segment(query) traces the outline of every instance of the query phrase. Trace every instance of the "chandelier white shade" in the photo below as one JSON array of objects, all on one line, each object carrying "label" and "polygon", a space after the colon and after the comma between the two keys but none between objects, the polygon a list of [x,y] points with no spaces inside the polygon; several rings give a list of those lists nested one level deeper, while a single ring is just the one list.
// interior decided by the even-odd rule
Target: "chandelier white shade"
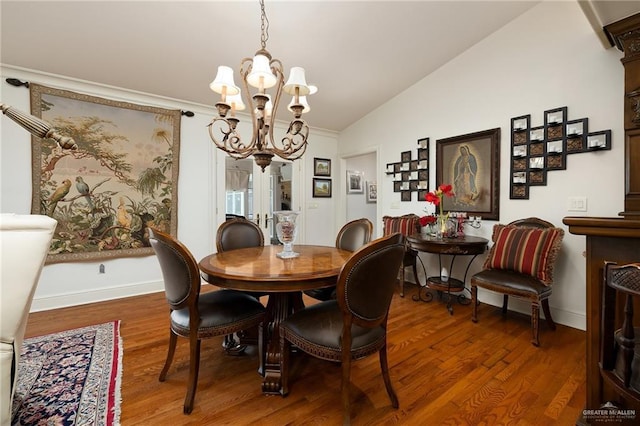
[{"label": "chandelier white shade", "polygon": [[261,89],[265,89],[273,87],[277,83],[277,79],[271,70],[268,57],[262,54],[256,54],[253,59],[252,64],[252,68],[246,79],[248,84],[255,88]]},{"label": "chandelier white shade", "polygon": [[227,66],[219,66],[217,74],[214,80],[210,83],[210,87],[213,91],[222,95],[225,97],[228,95],[235,95],[240,93],[240,89],[235,85],[233,75],[233,69]]},{"label": "chandelier white shade", "polygon": [[[260,0],[261,12],[261,47],[252,58],[244,58],[239,69],[242,89],[235,85],[233,71],[229,66],[219,66],[215,79],[210,83],[211,90],[220,95],[220,100],[215,104],[218,114],[209,124],[209,134],[216,147],[224,151],[233,158],[240,159],[252,156],[263,171],[271,162],[274,155],[287,160],[295,160],[301,157],[307,149],[309,126],[300,116],[311,110],[306,97],[317,92],[317,86],[307,85],[304,67],[292,67],[285,84],[283,65],[278,59],[274,59],[266,49],[266,42],[268,38],[268,20],[265,13],[264,0]],[[274,137],[274,124],[282,92],[292,96],[291,102],[287,106],[293,117],[284,136],[279,140]],[[235,112],[247,108],[251,116],[253,130],[250,139],[243,140],[237,129],[239,119],[235,117]],[[269,94],[266,89],[271,89]]]}]

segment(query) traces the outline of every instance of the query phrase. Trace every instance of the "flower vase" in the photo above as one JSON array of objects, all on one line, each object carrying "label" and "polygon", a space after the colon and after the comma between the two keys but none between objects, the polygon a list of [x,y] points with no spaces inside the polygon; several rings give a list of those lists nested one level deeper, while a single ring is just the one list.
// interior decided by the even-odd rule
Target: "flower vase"
[{"label": "flower vase", "polygon": [[276,234],[278,239],[284,246],[283,250],[275,255],[284,259],[298,257],[299,253],[294,252],[292,249],[293,243],[297,234],[296,220],[299,212],[287,211],[276,211],[274,213],[277,219],[276,230]]},{"label": "flower vase", "polygon": [[439,215],[435,224],[435,234],[436,238],[440,239],[448,236],[448,215]]}]

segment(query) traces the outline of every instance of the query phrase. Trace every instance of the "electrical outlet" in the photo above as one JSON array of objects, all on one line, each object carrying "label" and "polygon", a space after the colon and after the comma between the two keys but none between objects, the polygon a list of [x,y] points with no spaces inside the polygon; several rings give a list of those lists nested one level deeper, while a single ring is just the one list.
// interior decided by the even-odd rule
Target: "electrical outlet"
[{"label": "electrical outlet", "polygon": [[400,208],[400,204],[396,202],[393,202],[391,205],[391,209],[398,209]]},{"label": "electrical outlet", "polygon": [[105,272],[105,266],[104,264],[100,264],[99,267],[99,272],[100,274],[104,274]]},{"label": "electrical outlet", "polygon": [[569,196],[567,204],[567,210],[570,211],[587,212],[587,197],[583,196]]}]

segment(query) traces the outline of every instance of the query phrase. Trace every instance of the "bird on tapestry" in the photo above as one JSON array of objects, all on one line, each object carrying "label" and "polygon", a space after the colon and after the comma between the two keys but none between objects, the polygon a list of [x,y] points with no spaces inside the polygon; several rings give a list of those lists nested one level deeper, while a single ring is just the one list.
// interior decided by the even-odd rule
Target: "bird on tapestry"
[{"label": "bird on tapestry", "polygon": [[57,206],[58,202],[62,200],[69,192],[72,184],[69,179],[65,179],[62,183],[54,192],[48,199],[49,205],[48,213],[47,211],[48,216],[53,217],[53,214]]},{"label": "bird on tapestry", "polygon": [[120,197],[119,204],[117,208],[117,221],[120,226],[127,228],[131,228],[132,218],[130,214],[126,211],[125,201],[124,197]]},{"label": "bird on tapestry", "polygon": [[75,180],[76,180],[76,188],[79,193],[84,196],[91,211],[93,213],[94,209],[94,205],[90,195],[90,190],[89,185],[85,182],[81,176],[77,176]]}]

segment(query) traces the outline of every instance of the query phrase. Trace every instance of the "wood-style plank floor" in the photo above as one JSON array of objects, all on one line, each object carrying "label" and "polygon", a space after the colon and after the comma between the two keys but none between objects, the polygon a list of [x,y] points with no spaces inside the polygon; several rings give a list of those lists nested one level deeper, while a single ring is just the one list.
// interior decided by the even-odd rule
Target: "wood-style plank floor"
[{"label": "wood-style plank floor", "polygon": [[[374,356],[355,362],[352,369],[352,425],[359,425],[573,425],[582,411],[586,399],[585,380],[585,332],[560,325],[554,333],[541,321],[541,345],[538,349],[530,344],[530,317],[511,313],[504,319],[499,308],[481,304],[478,324],[471,323],[471,306],[454,304],[454,314],[450,316],[441,300],[428,303],[412,301],[418,287],[408,287],[404,299],[395,294],[390,313],[388,348],[391,377],[400,401],[400,409],[391,408],[381,376],[378,357]],[[182,412],[188,373],[188,341],[180,339],[173,364],[165,383],[158,382],[158,376],[165,359],[168,340],[168,311],[163,292],[105,302],[30,314],[27,330],[28,337],[114,320],[121,320],[121,334],[124,346],[121,425],[338,425],[342,423],[339,365],[322,361],[300,354],[293,354],[290,378],[290,394],[286,397],[262,395],[261,378],[257,373],[258,361],[255,351],[240,357],[227,356],[221,350],[222,337],[203,341],[199,380],[193,413],[186,416]],[[305,303],[312,303],[305,295]]]}]

